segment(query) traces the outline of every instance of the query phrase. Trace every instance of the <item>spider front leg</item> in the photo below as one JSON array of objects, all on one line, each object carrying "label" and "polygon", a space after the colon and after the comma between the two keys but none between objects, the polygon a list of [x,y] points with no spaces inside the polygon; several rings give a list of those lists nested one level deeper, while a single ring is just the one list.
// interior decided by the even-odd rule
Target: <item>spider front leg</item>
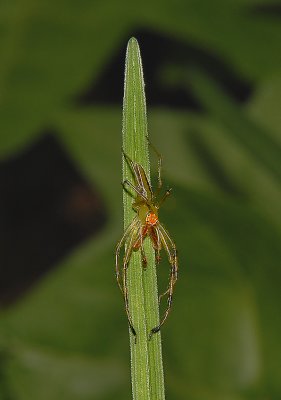
[{"label": "spider front leg", "polygon": [[154,198],[157,198],[161,190],[163,185],[162,178],[162,156],[151,142],[147,135],[147,139],[150,146],[155,153],[157,157],[158,161],[158,181],[157,190],[154,196]]},{"label": "spider front leg", "polygon": [[125,186],[127,185],[133,189],[145,202],[146,200],[146,198],[141,191],[128,180],[126,180],[122,182],[122,184],[125,190],[127,191],[126,187]]},{"label": "spider front leg", "polygon": [[167,290],[164,294],[160,296],[160,298],[168,294],[167,304],[168,304],[163,316],[159,324],[151,330],[149,336],[149,340],[151,339],[153,334],[158,332],[163,324],[164,324],[170,312],[172,304],[173,294],[175,284],[177,280],[178,270],[178,262],[176,246],[170,237],[168,233],[160,223],[157,226],[158,233],[160,237],[163,246],[168,256],[169,262],[171,267],[170,274],[169,286]]},{"label": "spider front leg", "polygon": [[169,189],[168,189],[160,200],[156,205],[156,206],[159,210],[160,207],[166,199],[171,193],[172,192],[172,188],[171,188]]}]

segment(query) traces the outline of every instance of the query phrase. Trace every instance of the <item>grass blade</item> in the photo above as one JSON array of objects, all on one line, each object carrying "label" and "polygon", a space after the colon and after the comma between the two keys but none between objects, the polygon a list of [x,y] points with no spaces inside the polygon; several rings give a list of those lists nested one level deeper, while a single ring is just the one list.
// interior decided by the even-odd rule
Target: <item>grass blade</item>
[{"label": "grass blade", "polygon": [[[137,342],[130,331],[132,391],[134,400],[161,400],[165,399],[164,390],[164,382],[162,361],[161,340],[160,332],[153,336],[151,341],[148,341],[148,332],[159,323],[157,282],[154,251],[149,240],[145,240],[144,245],[148,263],[146,270],[143,269],[139,250],[132,255],[128,269],[128,283],[129,305],[134,327],[137,333]],[[146,106],[141,58],[138,44],[136,38],[131,38],[127,48],[123,108],[123,147],[125,152],[136,162],[142,165],[150,181],[150,174],[147,135],[147,125]],[[132,208],[133,198],[124,190],[123,194],[124,214],[124,228],[134,219],[135,212]],[[127,164],[123,158],[123,180],[134,180]]]}]

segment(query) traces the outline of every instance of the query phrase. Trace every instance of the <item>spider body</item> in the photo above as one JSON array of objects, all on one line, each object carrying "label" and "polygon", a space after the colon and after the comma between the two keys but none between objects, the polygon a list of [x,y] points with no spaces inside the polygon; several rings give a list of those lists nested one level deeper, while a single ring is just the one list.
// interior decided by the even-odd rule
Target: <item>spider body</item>
[{"label": "spider body", "polygon": [[[147,268],[147,262],[143,244],[144,240],[149,237],[155,250],[156,262],[160,263],[160,252],[162,248],[166,251],[170,266],[170,276],[168,288],[159,298],[159,302],[163,296],[167,296],[167,307],[161,320],[158,326],[152,328],[149,335],[150,340],[153,334],[158,332],[166,320],[171,309],[174,286],[177,280],[178,268],[178,263],[176,246],[167,231],[160,222],[158,216],[158,211],[161,205],[171,192],[171,189],[167,190],[163,197],[158,202],[157,198],[162,187],[161,172],[162,159],[159,153],[153,148],[158,156],[158,189],[154,195],[153,191],[142,166],[132,160],[129,156],[124,153],[125,160],[129,165],[134,178],[134,184],[126,180],[122,183],[126,191],[127,189],[126,185],[136,193],[135,201],[132,206],[136,213],[136,215],[125,231],[116,248],[116,275],[118,284],[124,296],[126,311],[130,328],[134,336],[136,336],[136,332],[133,326],[132,320],[129,309],[127,281],[127,271],[132,252],[140,250],[141,254],[143,267]],[[120,252],[124,246],[124,252],[122,272],[120,274]]]}]

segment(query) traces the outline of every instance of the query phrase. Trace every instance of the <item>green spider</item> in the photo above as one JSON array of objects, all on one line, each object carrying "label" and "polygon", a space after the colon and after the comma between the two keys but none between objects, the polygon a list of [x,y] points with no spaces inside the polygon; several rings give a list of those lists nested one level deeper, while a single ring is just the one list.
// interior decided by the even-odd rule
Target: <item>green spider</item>
[{"label": "green spider", "polygon": [[[123,182],[124,189],[126,185],[132,189],[136,194],[135,200],[132,206],[136,214],[132,221],[125,230],[121,240],[117,243],[116,252],[116,276],[119,287],[124,296],[125,306],[129,324],[132,333],[136,338],[136,332],[133,326],[132,320],[129,309],[127,279],[127,271],[132,252],[140,250],[141,254],[143,267],[146,268],[147,262],[143,244],[146,237],[149,237],[155,250],[156,262],[160,263],[160,252],[162,248],[166,251],[170,265],[170,276],[168,288],[159,298],[159,301],[167,294],[167,307],[160,322],[156,327],[152,328],[149,334],[149,341],[153,334],[158,332],[168,317],[172,304],[173,293],[178,273],[178,265],[177,250],[175,244],[167,231],[160,222],[158,218],[158,211],[163,202],[171,194],[171,189],[167,190],[163,197],[157,202],[157,198],[162,187],[161,171],[162,161],[161,156],[153,146],[153,148],[158,157],[158,188],[155,195],[153,191],[142,166],[134,161],[127,155],[123,152],[126,161],[130,167],[134,178],[134,184],[127,180]],[[122,275],[120,273],[120,251],[124,246],[124,253]]]}]

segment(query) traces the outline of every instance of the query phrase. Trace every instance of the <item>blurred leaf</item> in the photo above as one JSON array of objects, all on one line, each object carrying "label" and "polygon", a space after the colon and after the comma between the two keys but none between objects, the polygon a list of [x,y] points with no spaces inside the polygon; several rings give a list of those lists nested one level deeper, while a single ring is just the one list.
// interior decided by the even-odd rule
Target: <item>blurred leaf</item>
[{"label": "blurred leaf", "polygon": [[[279,267],[280,251],[280,233],[250,207],[235,202],[226,197],[219,199],[199,192],[180,190],[176,188],[175,193],[177,200],[175,209],[171,203],[169,213],[164,220],[172,232],[179,248],[180,262],[180,280],[175,297],[173,315],[164,335],[164,342],[169,338],[167,353],[170,357],[171,385],[175,388],[179,382],[186,382],[181,398],[189,398],[188,394],[201,391],[203,387],[212,393],[216,388],[218,398],[228,398],[226,394],[232,395],[241,393],[245,399],[250,392],[256,393],[256,398],[263,398],[263,393],[271,393],[273,399],[276,392],[281,394],[280,379],[280,358],[281,350],[279,338],[281,333],[281,324],[278,317],[281,298],[279,287],[281,272]],[[183,354],[182,348],[187,349]]]},{"label": "blurred leaf", "polygon": [[[243,392],[243,399],[252,393],[281,393],[280,380],[280,344],[281,326],[278,314],[280,299],[279,283],[281,278],[279,264],[281,255],[279,233],[255,211],[226,197],[222,198],[175,187],[175,197],[167,205],[162,219],[177,242],[180,256],[180,279],[176,292],[173,312],[163,332],[168,371],[167,383],[172,393],[180,380],[182,389],[174,398],[183,399],[189,395],[195,399],[203,389],[206,399],[223,398],[223,392],[230,398]],[[115,354],[124,361],[124,352],[127,330],[121,302],[117,301],[118,292],[114,281],[112,247],[108,242],[108,250],[97,249],[101,246],[91,244],[82,249],[57,272],[52,274],[26,301],[2,318],[1,337],[9,338],[8,342],[13,349],[13,342],[26,343],[30,346],[38,346],[55,351],[79,354],[95,359],[108,359]],[[27,374],[35,374],[33,379],[38,380],[36,368],[33,372],[23,363],[23,370],[28,369]],[[11,379],[15,379],[18,367],[10,366]],[[158,274],[168,276],[168,269],[160,265]],[[59,381],[53,381],[55,394],[58,390]],[[83,368],[77,375],[77,380],[83,372]],[[17,345],[13,351],[17,354]]]},{"label": "blurred leaf", "polygon": [[100,359],[93,360],[84,356],[66,354],[54,353],[49,349],[27,348],[16,348],[12,357],[7,366],[7,378],[11,388],[11,397],[17,399],[41,399],[45,400],[50,399],[54,400],[59,399],[73,399],[89,400],[94,398],[113,399],[116,392],[122,384],[127,372],[124,366],[116,364],[116,362],[110,360]]},{"label": "blurred leaf", "polygon": [[281,115],[279,111],[279,105],[281,101],[281,74],[271,77],[260,84],[248,107],[251,117],[259,124],[269,132],[267,133],[274,135],[275,140],[281,143]]},{"label": "blurred leaf", "polygon": [[236,106],[216,85],[212,80],[203,73],[193,70],[188,73],[189,76],[188,83],[192,88],[196,96],[198,96],[202,103],[215,119],[216,119],[226,127],[226,132],[228,132],[250,152],[267,168],[281,181],[281,145],[265,131],[249,119],[245,113]]}]

